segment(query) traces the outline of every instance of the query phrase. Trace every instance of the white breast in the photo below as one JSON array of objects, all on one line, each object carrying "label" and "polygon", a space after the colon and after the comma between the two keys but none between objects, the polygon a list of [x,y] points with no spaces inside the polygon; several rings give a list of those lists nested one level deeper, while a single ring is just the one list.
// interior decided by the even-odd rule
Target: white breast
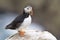
[{"label": "white breast", "polygon": [[23,22],[20,26],[19,31],[22,27],[24,29],[28,27],[31,23],[31,16],[29,14],[29,17],[25,18]]}]

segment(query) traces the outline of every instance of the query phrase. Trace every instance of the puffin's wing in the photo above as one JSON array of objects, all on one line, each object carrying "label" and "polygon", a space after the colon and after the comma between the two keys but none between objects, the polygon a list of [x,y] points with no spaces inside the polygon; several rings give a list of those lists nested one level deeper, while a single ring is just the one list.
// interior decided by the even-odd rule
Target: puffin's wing
[{"label": "puffin's wing", "polygon": [[17,16],[11,23],[6,26],[6,29],[15,29],[19,27],[19,26],[23,21],[24,20],[23,15],[19,15],[21,16]]}]

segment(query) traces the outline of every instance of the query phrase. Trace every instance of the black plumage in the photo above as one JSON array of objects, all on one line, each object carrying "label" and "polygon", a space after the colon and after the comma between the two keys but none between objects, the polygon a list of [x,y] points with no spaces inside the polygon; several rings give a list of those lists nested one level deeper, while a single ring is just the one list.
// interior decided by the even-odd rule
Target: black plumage
[{"label": "black plumage", "polygon": [[19,27],[26,17],[27,18],[29,15],[29,13],[27,13],[23,12],[23,14],[16,17],[15,20],[11,21],[13,22],[9,24],[6,26],[6,29],[15,29],[19,28]]}]

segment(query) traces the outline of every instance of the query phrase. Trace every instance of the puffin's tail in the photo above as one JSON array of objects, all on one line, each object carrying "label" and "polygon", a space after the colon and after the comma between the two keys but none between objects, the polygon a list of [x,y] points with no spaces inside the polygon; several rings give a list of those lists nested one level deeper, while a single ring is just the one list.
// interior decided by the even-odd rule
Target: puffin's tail
[{"label": "puffin's tail", "polygon": [[9,24],[9,25],[6,26],[5,29],[9,29],[13,26]]},{"label": "puffin's tail", "polygon": [[15,27],[14,27],[10,24],[6,26],[5,29],[15,29]]}]

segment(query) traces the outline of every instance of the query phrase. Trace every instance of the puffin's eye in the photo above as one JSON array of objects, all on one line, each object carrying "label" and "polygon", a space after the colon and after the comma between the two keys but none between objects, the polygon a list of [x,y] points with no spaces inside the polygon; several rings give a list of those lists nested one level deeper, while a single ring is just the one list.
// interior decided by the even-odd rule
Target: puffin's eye
[{"label": "puffin's eye", "polygon": [[30,9],[28,8],[27,8],[28,10]]}]

